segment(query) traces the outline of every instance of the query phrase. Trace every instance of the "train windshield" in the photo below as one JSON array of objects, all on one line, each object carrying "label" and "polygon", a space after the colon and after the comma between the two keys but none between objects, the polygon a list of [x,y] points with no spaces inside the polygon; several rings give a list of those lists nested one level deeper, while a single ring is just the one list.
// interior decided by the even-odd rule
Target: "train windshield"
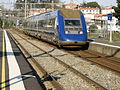
[{"label": "train windshield", "polygon": [[83,34],[82,27],[80,19],[75,20],[73,19],[66,19],[64,20],[65,26],[65,34]]},{"label": "train windshield", "polygon": [[80,24],[80,20],[65,20],[65,25],[68,26],[79,26]]}]

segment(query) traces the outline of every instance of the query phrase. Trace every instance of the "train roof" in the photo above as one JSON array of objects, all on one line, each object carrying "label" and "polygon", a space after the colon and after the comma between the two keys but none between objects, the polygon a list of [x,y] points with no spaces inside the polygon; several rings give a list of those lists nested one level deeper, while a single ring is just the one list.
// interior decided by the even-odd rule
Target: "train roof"
[{"label": "train roof", "polygon": [[35,20],[42,20],[46,19],[47,14],[48,15],[52,15],[52,17],[56,17],[57,15],[58,10],[54,11],[52,11],[39,14],[38,14],[34,16],[28,17],[26,20],[28,21],[33,20],[37,21]]},{"label": "train roof", "polygon": [[25,20],[29,21],[33,20],[32,21],[44,20],[47,19],[46,16],[50,15],[51,18],[53,18],[57,16],[58,15],[58,11],[61,11],[61,15],[65,18],[80,18],[80,14],[81,14],[80,10],[74,10],[66,9],[62,9],[60,10],[52,11],[43,13],[33,16],[30,17]]},{"label": "train roof", "polygon": [[65,9],[64,9],[60,11],[62,12],[61,13],[64,18],[80,18],[80,16],[81,12],[78,10]]}]

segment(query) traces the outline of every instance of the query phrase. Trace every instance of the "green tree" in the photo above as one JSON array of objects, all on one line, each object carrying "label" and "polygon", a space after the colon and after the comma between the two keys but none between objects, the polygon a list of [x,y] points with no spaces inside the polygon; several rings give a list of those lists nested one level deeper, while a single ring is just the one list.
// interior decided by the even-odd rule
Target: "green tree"
[{"label": "green tree", "polygon": [[82,7],[87,7],[96,8],[96,7],[101,9],[100,5],[96,2],[87,2],[89,3],[84,3],[79,6]]},{"label": "green tree", "polygon": [[3,22],[1,18],[0,19],[0,28],[2,28]]},{"label": "green tree", "polygon": [[120,0],[117,0],[117,7],[114,6],[113,8],[115,11],[115,13],[113,14],[117,19],[118,17],[118,23],[116,24],[120,25]]},{"label": "green tree", "polygon": [[94,24],[91,24],[93,25],[90,25],[89,30],[92,34],[93,33],[99,28]]},{"label": "green tree", "polygon": [[13,27],[14,23],[13,21],[8,20],[4,20],[4,28]]}]

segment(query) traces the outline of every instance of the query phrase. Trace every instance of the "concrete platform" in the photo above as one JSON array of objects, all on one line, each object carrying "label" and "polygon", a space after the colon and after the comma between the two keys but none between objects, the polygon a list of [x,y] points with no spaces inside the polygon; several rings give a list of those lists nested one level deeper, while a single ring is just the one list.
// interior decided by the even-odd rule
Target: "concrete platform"
[{"label": "concrete platform", "polygon": [[5,31],[0,30],[0,90],[43,90],[43,86],[44,87],[37,76],[35,72],[31,66],[27,61],[22,53],[16,45],[8,33]]},{"label": "concrete platform", "polygon": [[89,50],[91,50],[104,54],[108,55],[110,57],[115,57],[120,58],[120,43],[116,43],[112,42],[112,43],[107,42],[103,42],[98,40],[99,41],[90,41],[89,46]]}]

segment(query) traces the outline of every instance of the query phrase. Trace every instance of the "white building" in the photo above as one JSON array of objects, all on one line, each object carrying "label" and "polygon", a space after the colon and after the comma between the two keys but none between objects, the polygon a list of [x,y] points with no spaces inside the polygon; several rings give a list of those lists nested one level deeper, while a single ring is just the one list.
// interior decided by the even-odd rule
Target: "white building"
[{"label": "white building", "polygon": [[0,18],[2,15],[2,7],[0,5]]},{"label": "white building", "polygon": [[108,14],[116,12],[113,10],[115,9],[110,8],[105,8],[101,10],[102,15],[103,14]]},{"label": "white building", "polygon": [[109,20],[108,19],[108,14],[97,14],[99,15],[95,15],[95,20],[107,21],[106,22],[108,23],[106,24],[108,28],[108,31],[112,30],[113,31],[118,31],[119,30],[117,25],[116,24],[118,21],[118,19],[113,16],[111,21]]},{"label": "white building", "polygon": [[79,8],[79,10],[81,10],[84,14],[87,24],[88,29],[90,25],[94,23],[94,21],[99,21],[99,24],[96,24],[98,28],[98,29],[102,29],[104,27],[101,27],[101,23],[102,21],[107,23],[104,24],[104,26],[108,27],[108,31],[112,30],[113,31],[120,31],[120,27],[117,25],[116,24],[118,21],[118,19],[113,16],[111,21],[108,20],[108,14],[111,14],[115,12],[114,9],[110,8],[105,8],[101,10],[101,15],[100,13],[100,9],[98,8]]},{"label": "white building", "polygon": [[52,11],[52,9],[49,9],[42,8],[38,9],[33,9],[29,11],[29,15],[27,17],[33,16],[41,13]]},{"label": "white building", "polygon": [[88,7],[84,8],[80,7],[82,8],[77,8],[80,10],[85,14],[100,14],[100,9],[98,8],[89,8],[91,7],[87,8]]},{"label": "white building", "polygon": [[[108,30],[117,31],[119,31],[118,27],[120,27],[115,24],[118,22],[118,19],[113,16],[111,22],[109,19],[108,21],[108,16],[106,15],[110,14],[115,13],[114,9],[110,8],[105,8],[101,10],[102,15],[103,14],[107,14],[105,15],[103,15],[102,18],[103,20],[107,20],[108,22]],[[111,25],[111,26],[110,27],[110,25]]]}]

